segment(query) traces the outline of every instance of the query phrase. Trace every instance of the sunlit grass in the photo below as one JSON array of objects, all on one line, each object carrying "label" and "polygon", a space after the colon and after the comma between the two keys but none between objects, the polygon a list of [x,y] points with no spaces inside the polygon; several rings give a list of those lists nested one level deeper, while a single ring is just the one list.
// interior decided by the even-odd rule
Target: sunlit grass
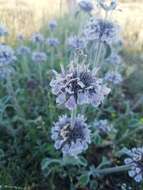
[{"label": "sunlit grass", "polygon": [[[0,18],[1,18],[0,22],[6,25],[9,29],[10,36],[8,39],[9,42],[13,42],[17,34],[21,33],[27,36],[29,36],[32,32],[39,31],[42,26],[42,29],[44,24],[46,28],[47,21],[51,18],[60,17],[58,16],[64,15],[67,9],[66,2],[66,0],[11,0],[0,0]],[[121,26],[123,33],[124,39],[126,39],[125,44],[126,47],[129,47],[140,51],[142,49],[143,43],[143,3],[119,3],[118,10],[114,13],[114,17]]]}]

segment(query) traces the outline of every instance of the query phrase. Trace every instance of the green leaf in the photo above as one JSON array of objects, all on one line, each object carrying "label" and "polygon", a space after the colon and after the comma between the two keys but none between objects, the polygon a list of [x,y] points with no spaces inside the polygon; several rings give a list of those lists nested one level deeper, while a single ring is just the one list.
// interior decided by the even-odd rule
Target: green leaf
[{"label": "green leaf", "polygon": [[90,173],[88,172],[83,174],[79,177],[78,186],[83,187],[84,187],[89,183],[90,177]]},{"label": "green leaf", "polygon": [[112,51],[112,50],[109,44],[105,43],[104,42],[105,49],[105,53],[104,58],[106,59],[111,55]]},{"label": "green leaf", "polygon": [[90,189],[94,190],[98,190],[97,187],[98,189],[98,185],[96,181],[95,180],[91,180],[93,181],[90,181]]},{"label": "green leaf", "polygon": [[85,159],[82,157],[74,158],[76,157],[70,156],[66,156],[64,157],[63,158],[63,165],[73,165],[73,166],[77,165],[81,165],[85,167],[86,165],[87,167],[87,163],[86,159]]},{"label": "green leaf", "polygon": [[0,159],[4,158],[4,152],[1,148],[0,151]]},{"label": "green leaf", "polygon": [[43,171],[47,169],[48,169],[51,164],[55,164],[53,165],[57,164],[61,165],[61,160],[58,159],[46,158],[44,159],[43,159],[41,164],[41,168]]}]

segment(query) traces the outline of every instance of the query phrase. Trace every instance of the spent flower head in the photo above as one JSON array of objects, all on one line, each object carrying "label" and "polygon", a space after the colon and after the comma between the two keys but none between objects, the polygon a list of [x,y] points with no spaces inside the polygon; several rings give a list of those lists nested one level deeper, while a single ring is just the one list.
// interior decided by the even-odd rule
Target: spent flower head
[{"label": "spent flower head", "polygon": [[129,176],[133,178],[135,178],[133,179],[137,182],[141,182],[143,179],[143,147],[139,148],[132,148],[130,151],[129,149],[127,153],[128,155],[128,159],[127,157],[124,161],[126,165],[130,165],[131,167],[131,168],[128,172]]},{"label": "spent flower head", "polygon": [[69,69],[66,72],[63,68],[62,73],[58,74],[59,73],[55,72],[55,79],[52,79],[52,80],[50,84],[52,88],[52,93],[56,95],[57,96],[56,101],[57,103],[61,105],[62,103],[66,107],[71,110],[75,108],[76,108],[77,105],[87,104],[91,104],[96,107],[97,107],[103,102],[105,97],[109,94],[110,90],[103,82],[102,79],[98,78],[96,75],[97,73],[90,70],[86,65],[78,66],[78,68],[71,65]]},{"label": "spent flower head", "polygon": [[37,51],[35,52],[33,52],[32,55],[32,60],[36,63],[41,63],[46,61],[47,60],[47,56],[46,53]]},{"label": "spent flower head", "polygon": [[84,116],[78,115],[75,119],[75,121],[73,125],[70,123],[72,123],[71,118],[65,115],[59,118],[59,119],[52,128],[52,138],[55,142],[55,148],[62,151],[64,156],[65,155],[76,156],[84,151],[88,148],[88,144],[90,143],[90,135],[91,131],[90,130],[85,122],[85,120]]},{"label": "spent flower head", "polygon": [[109,44],[114,42],[118,40],[119,36],[119,29],[118,25],[117,25],[110,21],[109,20],[99,19],[92,17],[91,17],[89,21],[86,25],[84,29],[83,33],[87,40],[91,41],[104,42],[108,43]]},{"label": "spent flower head", "polygon": [[7,64],[14,63],[12,62],[16,60],[16,57],[15,57],[13,49],[9,46],[4,44],[0,44],[0,66],[9,65]]}]

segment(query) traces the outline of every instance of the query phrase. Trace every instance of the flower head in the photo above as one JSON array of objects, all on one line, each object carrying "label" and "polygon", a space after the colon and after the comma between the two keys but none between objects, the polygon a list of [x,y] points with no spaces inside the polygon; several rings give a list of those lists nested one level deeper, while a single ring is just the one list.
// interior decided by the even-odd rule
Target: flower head
[{"label": "flower head", "polygon": [[16,51],[17,51],[17,54],[22,56],[29,55],[31,52],[30,48],[26,46],[21,45],[21,46],[18,47]]},{"label": "flower head", "polygon": [[56,47],[60,44],[59,40],[56,38],[48,38],[47,41],[47,43],[49,46]]},{"label": "flower head", "polygon": [[99,3],[102,8],[106,11],[111,11],[115,9],[117,5],[117,0],[111,0],[110,4],[106,3],[108,1],[104,0],[99,0]]},{"label": "flower head", "polygon": [[108,121],[109,120],[98,120],[100,121],[96,121],[94,124],[94,125],[99,132],[100,134],[104,135],[105,133],[105,135],[109,133],[110,131],[111,133],[111,127]]},{"label": "flower head", "polygon": [[19,41],[23,42],[25,38],[23,34],[18,34],[17,36],[17,40],[19,40]]},{"label": "flower head", "polygon": [[0,37],[3,36],[4,36],[8,35],[8,31],[6,27],[2,25],[0,25]]},{"label": "flower head", "polygon": [[63,153],[65,155],[67,155],[76,156],[84,151],[88,148],[88,144],[90,143],[90,131],[87,125],[83,116],[79,115],[76,117],[73,127],[72,125],[71,118],[70,118],[65,115],[65,116],[60,117],[59,119],[52,128],[52,138],[55,142],[55,147],[58,151],[59,148]]},{"label": "flower head", "polygon": [[42,34],[38,33],[33,33],[31,37],[31,41],[34,43],[40,43],[44,42],[44,36]]},{"label": "flower head", "polygon": [[13,62],[16,58],[14,54],[14,52],[12,48],[11,47],[4,44],[0,44],[0,66],[7,65]]},{"label": "flower head", "polygon": [[129,157],[124,160],[125,164],[127,165],[131,165],[131,169],[128,172],[129,176],[133,178],[135,178],[133,179],[137,182],[141,182],[143,179],[143,147],[141,148],[133,148],[127,152],[127,153]]},{"label": "flower head", "polygon": [[84,39],[77,36],[72,36],[68,38],[68,46],[72,49],[77,50],[84,49],[86,45],[86,44]]},{"label": "flower head", "polygon": [[91,1],[92,0],[80,0],[79,5],[79,6],[83,11],[87,12],[91,12],[93,9],[93,5]]},{"label": "flower head", "polygon": [[46,61],[47,59],[47,55],[43,52],[35,51],[37,52],[33,52],[32,55],[32,60],[36,63],[41,63]]},{"label": "flower head", "polygon": [[49,27],[51,31],[55,30],[57,26],[57,21],[55,20],[50,20],[48,24]]},{"label": "flower head", "polygon": [[119,27],[113,23],[107,20],[93,18],[93,16],[89,21],[85,27],[84,32],[84,34],[87,39],[87,40],[91,41],[96,40],[96,41],[105,42],[109,44],[110,43],[117,41],[119,36],[118,34],[119,32]]},{"label": "flower head", "polygon": [[4,66],[6,67],[0,67],[0,80],[4,80],[5,79],[10,75],[14,73],[14,69],[13,68],[9,66]]},{"label": "flower head", "polygon": [[91,72],[87,67],[82,65],[81,68],[79,65],[79,68],[71,67],[66,71],[63,70],[61,74],[55,73],[56,78],[52,80],[50,84],[52,88],[52,92],[57,96],[56,100],[58,104],[64,104],[68,109],[72,109],[76,108],[77,104],[81,105],[82,104],[91,104],[96,107],[100,105],[103,101],[105,96],[109,95],[110,90],[111,89],[107,88],[105,84],[104,85],[102,79],[97,78],[95,73]]},{"label": "flower head", "polygon": [[108,72],[105,76],[105,80],[114,84],[120,84],[123,80],[121,74],[116,71],[110,71],[112,72]]},{"label": "flower head", "polygon": [[122,61],[121,56],[116,53],[112,53],[106,60],[106,62],[112,65],[117,65],[121,64]]}]

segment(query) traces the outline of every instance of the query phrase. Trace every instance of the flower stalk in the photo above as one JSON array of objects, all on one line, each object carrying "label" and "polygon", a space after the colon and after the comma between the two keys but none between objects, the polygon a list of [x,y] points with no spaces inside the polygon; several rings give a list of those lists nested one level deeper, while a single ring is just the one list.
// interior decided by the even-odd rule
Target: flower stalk
[{"label": "flower stalk", "polygon": [[73,129],[75,122],[77,110],[77,108],[76,108],[72,110],[71,113],[71,126]]},{"label": "flower stalk", "polygon": [[121,165],[123,166],[118,166],[109,168],[101,169],[95,169],[95,170],[92,175],[96,177],[97,176],[102,175],[106,175],[115,173],[124,172],[130,170],[131,166],[132,165]]}]

